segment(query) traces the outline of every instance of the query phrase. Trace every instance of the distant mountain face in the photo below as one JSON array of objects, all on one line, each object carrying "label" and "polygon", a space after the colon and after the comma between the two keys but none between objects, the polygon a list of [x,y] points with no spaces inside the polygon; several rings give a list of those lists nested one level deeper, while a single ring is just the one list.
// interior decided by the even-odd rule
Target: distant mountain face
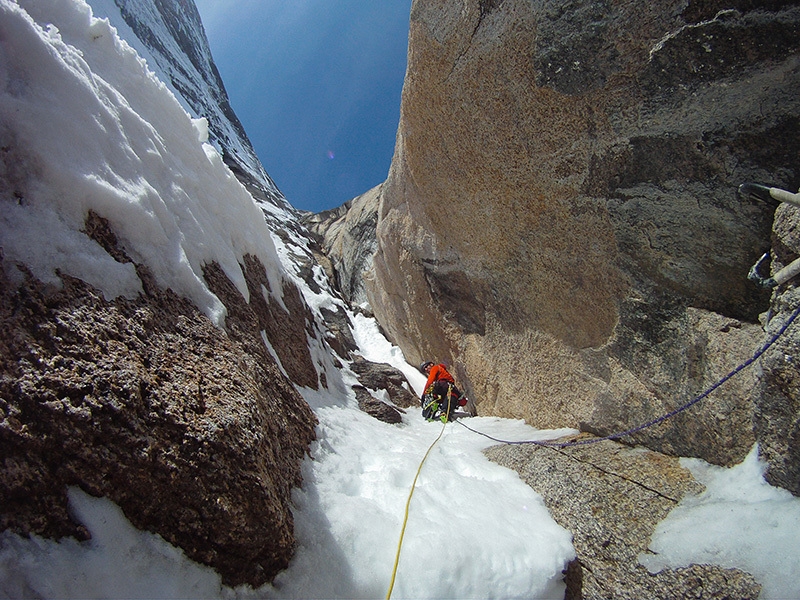
[{"label": "distant mountain face", "polygon": [[96,15],[107,17],[119,28],[121,18],[145,49],[137,46],[139,52],[155,63],[148,66],[156,71],[164,82],[170,84],[194,116],[208,119],[210,140],[222,153],[226,164],[241,178],[248,180],[264,193],[265,198],[280,208],[289,208],[287,201],[262,166],[243,127],[231,106],[223,83],[213,59],[199,13],[192,0],[113,0],[120,14],[103,14],[106,3],[90,1]]}]

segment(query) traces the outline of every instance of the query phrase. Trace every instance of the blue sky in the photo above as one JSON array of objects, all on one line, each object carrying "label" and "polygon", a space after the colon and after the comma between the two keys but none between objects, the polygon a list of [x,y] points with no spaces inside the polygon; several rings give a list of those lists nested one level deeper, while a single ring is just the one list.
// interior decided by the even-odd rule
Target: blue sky
[{"label": "blue sky", "polygon": [[335,207],[385,181],[391,161],[399,117],[400,98],[406,66],[410,0],[196,0],[214,58],[234,108],[268,173],[294,207],[315,212]]}]

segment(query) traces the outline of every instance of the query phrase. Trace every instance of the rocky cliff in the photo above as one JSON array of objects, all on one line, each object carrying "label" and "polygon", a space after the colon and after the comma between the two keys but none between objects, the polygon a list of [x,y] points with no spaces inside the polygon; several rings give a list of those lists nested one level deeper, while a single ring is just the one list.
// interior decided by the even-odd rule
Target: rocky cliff
[{"label": "rocky cliff", "polygon": [[306,214],[300,218],[311,233],[319,238],[321,255],[330,261],[328,277],[334,281],[346,300],[353,305],[360,305],[367,301],[364,276],[371,269],[373,256],[376,248],[375,232],[377,224],[377,213],[382,185],[376,187],[337,208],[317,214]]},{"label": "rocky cliff", "polygon": [[[760,365],[759,387],[754,397],[755,401],[754,430],[759,442],[761,455],[769,462],[769,469],[765,477],[771,484],[783,487],[800,497],[800,365],[797,358],[800,351],[800,327],[794,325],[777,342],[774,350],[764,355]],[[774,272],[800,257],[800,210],[784,204],[777,208],[773,236],[772,263]],[[774,291],[766,330],[768,334],[775,334],[782,329],[789,315],[800,309],[800,291],[795,283],[790,282]]]},{"label": "rocky cliff", "polygon": [[[514,0],[414,1],[411,14],[408,64],[395,154],[378,213],[377,250],[366,290],[376,316],[412,362],[427,357],[451,361],[483,413],[522,418],[539,427],[572,426],[602,434],[625,430],[682,405],[749,356],[765,337],[759,316],[770,308],[770,295],[746,280],[749,266],[770,247],[774,208],[736,195],[743,181],[760,181],[795,191],[800,184],[797,168],[800,67],[800,6],[791,2],[660,2],[649,6],[603,2],[556,3]],[[791,395],[790,377],[759,379],[754,369],[742,374],[689,413],[629,439],[662,451],[727,464],[741,460],[753,443],[754,399],[763,385]]]},{"label": "rocky cliff", "polygon": [[[324,327],[303,299],[296,278],[281,264],[265,220],[281,221],[286,239],[302,228],[291,209],[263,171],[245,137],[232,117],[226,125],[217,111],[212,119],[218,148],[254,196],[249,195],[206,140],[206,121],[192,119],[180,103],[105,22],[92,19],[87,5],[78,2],[21,2],[0,4],[0,392],[0,506],[0,530],[57,539],[70,535],[84,540],[89,533],[69,515],[68,486],[113,500],[137,528],[157,533],[198,562],[214,567],[227,585],[262,585],[287,566],[296,546],[289,497],[301,480],[301,464],[315,435],[316,418],[295,387],[318,389],[325,384],[324,373],[312,356],[310,344],[324,345]],[[192,1],[118,3],[151,50],[161,57],[160,69],[185,75],[175,86],[196,101],[198,113],[226,95],[217,78],[194,77],[190,64],[200,72],[216,74]]]}]

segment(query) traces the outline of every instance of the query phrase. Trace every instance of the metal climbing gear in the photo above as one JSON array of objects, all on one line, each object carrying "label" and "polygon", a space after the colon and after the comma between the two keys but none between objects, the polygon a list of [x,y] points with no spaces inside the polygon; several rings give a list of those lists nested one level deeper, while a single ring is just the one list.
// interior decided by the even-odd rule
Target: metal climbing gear
[{"label": "metal climbing gear", "polygon": [[[748,272],[748,279],[752,281],[761,287],[769,289],[780,285],[800,274],[800,258],[796,259],[773,275],[769,276],[762,275],[760,270],[767,263],[771,253],[767,252],[761,256]],[[800,208],[800,193],[792,193],[781,189],[753,183],[744,183],[739,186],[738,191],[740,195],[764,202],[771,202],[788,203]]]},{"label": "metal climbing gear", "polygon": [[[461,399],[463,395],[454,402],[453,397],[453,384],[449,382],[447,391],[444,397],[435,394],[433,384],[424,392],[422,400],[422,417],[429,421],[441,420],[446,423],[452,416],[453,411],[459,406],[461,406]],[[448,399],[445,405],[445,397]]]},{"label": "metal climbing gear", "polygon": [[422,417],[432,421],[434,417],[439,410],[439,405],[435,398],[426,396],[427,400],[423,405]]}]

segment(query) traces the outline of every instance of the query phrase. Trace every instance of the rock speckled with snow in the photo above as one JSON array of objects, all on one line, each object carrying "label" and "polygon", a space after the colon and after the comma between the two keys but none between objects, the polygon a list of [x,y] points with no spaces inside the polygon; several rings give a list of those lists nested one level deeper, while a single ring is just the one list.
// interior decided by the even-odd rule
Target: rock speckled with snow
[{"label": "rock speckled with snow", "polygon": [[[74,278],[64,277],[63,290],[41,284],[7,260],[0,263],[0,451],[5,465],[0,473],[1,529],[56,538],[73,535],[83,539],[87,533],[68,515],[66,486],[78,486],[93,495],[111,498],[137,528],[160,534],[196,561],[214,567],[229,585],[265,583],[288,564],[294,548],[293,522],[289,504],[291,488],[301,483],[300,464],[314,436],[315,416],[271,358],[254,323],[271,328],[241,298],[232,283],[222,286],[219,268],[214,288],[229,308],[229,330],[220,329],[188,301],[158,287],[144,267],[137,267],[146,292],[134,300],[105,300],[100,292]],[[291,329],[292,315],[269,315],[273,328]],[[261,285],[254,273],[264,268],[251,258],[247,268],[249,285]],[[289,337],[283,354],[309,351]],[[305,314],[296,316],[304,333]],[[106,228],[104,239],[114,239]]]},{"label": "rock speckled with snow", "polygon": [[364,387],[374,390],[385,390],[392,402],[399,407],[406,408],[420,405],[420,400],[411,392],[411,386],[405,376],[400,370],[385,363],[376,363],[356,356],[350,367],[357,376],[360,382]]},{"label": "rock speckled with snow", "polygon": [[648,552],[648,543],[657,525],[678,503],[685,494],[696,494],[704,488],[675,459],[659,453],[628,448],[615,442],[606,441],[582,447],[558,448],[530,446],[495,446],[484,451],[491,460],[517,471],[523,480],[541,494],[555,521],[572,533],[577,557],[566,570],[567,598],[571,600],[594,600],[658,598],[663,599],[705,598],[756,599],[761,586],[749,575],[739,570],[703,565],[693,565],[684,569],[665,569],[654,575],[638,562],[639,553]]},{"label": "rock speckled with snow", "polygon": [[380,201],[381,185],[351,200],[340,207],[317,214],[304,215],[301,220],[313,234],[320,236],[323,252],[333,262],[329,278],[334,281],[346,300],[355,306],[367,302],[364,279],[365,272],[371,267],[376,245],[376,231],[378,206]]},{"label": "rock speckled with snow", "polygon": [[374,397],[367,389],[362,386],[353,386],[358,404],[359,408],[363,411],[377,419],[390,424],[397,424],[402,422],[402,412],[396,408]]}]

